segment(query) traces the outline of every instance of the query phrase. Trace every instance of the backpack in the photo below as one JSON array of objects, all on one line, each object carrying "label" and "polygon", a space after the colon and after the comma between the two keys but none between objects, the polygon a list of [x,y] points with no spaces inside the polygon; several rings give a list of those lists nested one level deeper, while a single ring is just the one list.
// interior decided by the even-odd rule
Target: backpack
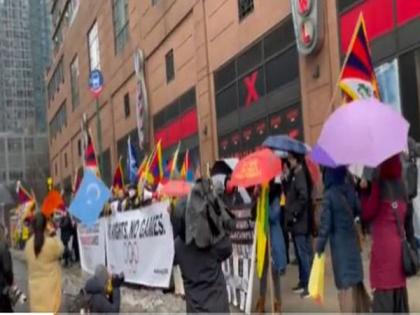
[{"label": "backpack", "polygon": [[69,307],[69,313],[78,313],[83,314],[92,312],[91,311],[91,307],[92,295],[87,293],[85,289],[81,289]]}]

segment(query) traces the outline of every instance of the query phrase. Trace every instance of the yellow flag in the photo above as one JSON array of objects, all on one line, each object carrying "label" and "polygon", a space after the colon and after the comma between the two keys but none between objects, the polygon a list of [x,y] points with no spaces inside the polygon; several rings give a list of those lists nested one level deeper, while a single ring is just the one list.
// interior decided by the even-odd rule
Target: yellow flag
[{"label": "yellow flag", "polygon": [[257,274],[258,278],[261,278],[263,273],[267,244],[269,230],[268,221],[268,185],[263,185],[257,204],[257,218],[256,222],[257,234]]}]

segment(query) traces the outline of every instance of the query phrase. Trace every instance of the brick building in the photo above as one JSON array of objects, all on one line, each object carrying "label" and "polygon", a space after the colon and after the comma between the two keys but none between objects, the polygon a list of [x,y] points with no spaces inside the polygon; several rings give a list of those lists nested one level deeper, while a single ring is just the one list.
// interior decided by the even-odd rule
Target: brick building
[{"label": "brick building", "polygon": [[[95,99],[88,90],[88,77],[90,69],[101,68],[105,82],[104,90],[99,97],[104,170],[103,177],[109,183],[119,156],[125,160],[128,136],[138,142],[136,118],[137,85],[133,57],[139,48],[145,56],[145,75],[149,112],[150,134],[148,144],[161,138],[166,159],[181,140],[182,152],[189,148],[196,163],[204,164],[217,158],[243,154],[256,148],[268,134],[288,133],[311,143],[315,141],[324,120],[328,113],[328,107],[340,70],[340,58],[343,54],[341,38],[355,23],[352,17],[349,26],[343,22],[351,11],[379,0],[351,1],[347,0],[321,1],[323,18],[319,26],[325,34],[319,51],[309,56],[300,55],[297,50],[290,1],[268,0],[119,0],[106,1],[85,0],[53,0],[51,4],[54,46],[54,61],[46,78],[49,96],[48,113],[51,173],[55,182],[70,188],[71,176],[82,166],[81,118],[85,113],[96,141]],[[404,20],[418,27],[420,9],[413,4],[414,13]],[[375,62],[383,57],[376,57],[382,50],[377,49],[375,37],[373,50]],[[402,0],[384,0],[400,8]],[[369,28],[374,17],[372,12],[365,17]]]}]

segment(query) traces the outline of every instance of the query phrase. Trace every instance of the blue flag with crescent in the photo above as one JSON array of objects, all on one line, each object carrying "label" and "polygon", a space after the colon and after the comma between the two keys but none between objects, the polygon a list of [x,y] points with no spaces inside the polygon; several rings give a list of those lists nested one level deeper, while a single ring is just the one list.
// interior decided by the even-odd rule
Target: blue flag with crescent
[{"label": "blue flag with crescent", "polygon": [[76,195],[69,208],[69,212],[87,226],[92,226],[97,221],[104,206],[111,196],[111,192],[106,186],[92,171],[85,169],[84,176]]}]

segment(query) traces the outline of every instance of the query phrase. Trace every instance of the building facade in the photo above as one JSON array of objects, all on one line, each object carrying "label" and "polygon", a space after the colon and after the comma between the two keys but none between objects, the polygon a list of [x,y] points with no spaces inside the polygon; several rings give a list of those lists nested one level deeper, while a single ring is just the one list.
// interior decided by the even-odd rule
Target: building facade
[{"label": "building facade", "polygon": [[37,193],[42,192],[48,172],[48,146],[46,128],[46,109],[45,88],[43,79],[46,67],[49,61],[48,56],[49,35],[47,26],[48,20],[46,13],[46,1],[10,0],[1,0],[0,5],[0,110],[0,182],[10,185],[15,185],[17,180],[29,181]]},{"label": "building facade", "polygon": [[[316,31],[322,30],[324,35],[318,51],[308,56],[302,55],[297,51],[290,1],[266,0],[145,0],[141,1],[127,0],[98,1],[57,0],[50,2],[53,23],[54,61],[46,77],[48,89],[48,115],[51,173],[56,183],[70,188],[71,178],[82,166],[81,119],[86,116],[98,149],[95,98],[89,91],[87,82],[90,71],[98,67],[103,73],[105,84],[99,99],[99,114],[101,120],[103,179],[110,184],[112,174],[119,159],[125,162],[128,136],[137,144],[138,138],[136,117],[137,91],[137,79],[133,59],[138,49],[142,50],[145,60],[144,68],[150,130],[146,148],[161,138],[166,160],[181,142],[181,152],[191,151],[195,165],[204,165],[219,157],[241,156],[257,148],[267,135],[285,133],[309,143],[314,143],[330,110],[330,100],[334,92],[340,71],[341,60],[344,54],[342,36],[346,11],[376,0],[352,1],[308,1],[321,4],[322,20]],[[377,49],[373,47],[374,61],[379,60]],[[418,21],[419,9],[411,20]],[[371,17],[366,17],[369,29]],[[397,4],[398,0],[385,0]],[[354,21],[347,27],[354,28]],[[338,99],[331,108],[338,106]]]}]

